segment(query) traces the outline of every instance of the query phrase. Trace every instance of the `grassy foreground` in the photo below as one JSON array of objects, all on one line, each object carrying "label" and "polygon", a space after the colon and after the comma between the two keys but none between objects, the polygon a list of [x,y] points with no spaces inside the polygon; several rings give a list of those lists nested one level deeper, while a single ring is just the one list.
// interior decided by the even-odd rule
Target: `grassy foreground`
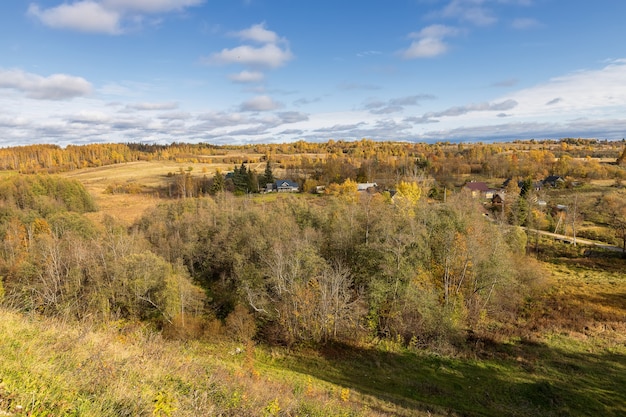
[{"label": "grassy foreground", "polygon": [[626,416],[626,274],[621,260],[589,263],[587,259],[557,258],[550,266],[553,284],[544,295],[530,304],[514,335],[477,339],[472,346],[449,355],[407,350],[393,343],[360,346],[329,346],[321,350],[288,350],[215,341],[170,341],[140,326],[113,324],[101,328],[72,325],[0,310],[0,415],[65,416],[386,416]]}]

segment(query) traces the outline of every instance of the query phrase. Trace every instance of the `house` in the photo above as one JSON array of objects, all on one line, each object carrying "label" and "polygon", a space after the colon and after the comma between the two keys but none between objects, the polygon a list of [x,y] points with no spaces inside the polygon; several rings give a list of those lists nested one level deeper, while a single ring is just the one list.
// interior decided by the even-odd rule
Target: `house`
[{"label": "house", "polygon": [[492,201],[492,205],[495,207],[500,207],[504,204],[505,198],[505,194],[504,192],[500,192],[495,194],[494,194],[491,201]]},{"label": "house", "polygon": [[476,198],[481,197],[479,198],[489,199],[493,198],[495,191],[489,187],[488,187],[486,183],[482,182],[471,181],[471,182],[465,184],[464,189],[465,189],[471,192],[472,197]]},{"label": "house", "polygon": [[542,181],[544,185],[548,185],[552,187],[560,187],[564,185],[565,183],[565,179],[560,176],[552,175],[547,177]]},{"label": "house", "polygon": [[372,191],[372,189],[376,189],[377,187],[377,183],[358,183],[357,186],[357,191]]},{"label": "house", "polygon": [[278,180],[274,182],[274,191],[279,192],[298,192],[299,190],[299,186],[297,183],[287,180]]}]

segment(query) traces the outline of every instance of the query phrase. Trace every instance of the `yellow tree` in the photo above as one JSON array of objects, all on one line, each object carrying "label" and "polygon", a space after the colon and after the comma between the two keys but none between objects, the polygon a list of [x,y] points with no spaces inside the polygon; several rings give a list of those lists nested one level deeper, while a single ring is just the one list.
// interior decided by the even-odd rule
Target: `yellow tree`
[{"label": "yellow tree", "polygon": [[416,182],[409,182],[401,181],[396,188],[396,195],[393,197],[396,204],[405,215],[413,216],[415,213],[415,209],[421,196],[421,189]]}]

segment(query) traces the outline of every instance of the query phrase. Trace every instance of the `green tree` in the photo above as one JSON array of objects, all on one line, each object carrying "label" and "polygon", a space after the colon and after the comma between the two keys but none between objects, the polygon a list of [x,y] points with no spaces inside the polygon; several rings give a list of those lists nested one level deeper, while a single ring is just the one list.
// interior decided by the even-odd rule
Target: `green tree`
[{"label": "green tree", "polygon": [[270,160],[269,159],[266,163],[264,174],[261,178],[262,182],[260,186],[264,187],[268,184],[274,183],[275,179],[272,169]]},{"label": "green tree", "polygon": [[213,182],[210,189],[210,194],[214,195],[225,190],[225,180],[224,176],[221,171],[222,170],[217,169],[213,178]]}]

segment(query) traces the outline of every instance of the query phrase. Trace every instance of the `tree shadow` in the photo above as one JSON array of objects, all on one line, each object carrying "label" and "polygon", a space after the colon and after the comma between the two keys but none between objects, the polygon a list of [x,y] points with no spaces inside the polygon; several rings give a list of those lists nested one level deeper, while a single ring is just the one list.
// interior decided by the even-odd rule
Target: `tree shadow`
[{"label": "tree shadow", "polygon": [[598,293],[594,296],[589,296],[588,298],[591,303],[599,304],[604,306],[608,306],[617,309],[622,310],[626,315],[626,293],[622,292],[623,293]]},{"label": "tree shadow", "polygon": [[397,415],[412,415],[491,416],[626,416],[626,355],[614,353],[575,353],[538,343],[523,341],[511,345],[490,341],[483,348],[483,358],[461,359],[409,351],[398,353],[384,352],[374,348],[368,349],[336,344],[321,349],[317,354],[297,353],[283,364],[286,368],[324,380],[376,398],[406,411]]}]

